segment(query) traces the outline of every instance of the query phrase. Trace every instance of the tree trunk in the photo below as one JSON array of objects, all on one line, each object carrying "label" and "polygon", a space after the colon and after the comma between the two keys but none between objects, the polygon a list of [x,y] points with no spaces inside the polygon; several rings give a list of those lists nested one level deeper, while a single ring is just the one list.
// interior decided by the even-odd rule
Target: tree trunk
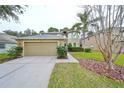
[{"label": "tree trunk", "polygon": [[82,49],[82,38],[80,38],[80,46]]},{"label": "tree trunk", "polygon": [[110,62],[107,62],[107,69],[111,69],[114,70],[114,65],[112,61],[108,61]]},{"label": "tree trunk", "polygon": [[83,48],[85,48],[85,32],[83,32]]}]

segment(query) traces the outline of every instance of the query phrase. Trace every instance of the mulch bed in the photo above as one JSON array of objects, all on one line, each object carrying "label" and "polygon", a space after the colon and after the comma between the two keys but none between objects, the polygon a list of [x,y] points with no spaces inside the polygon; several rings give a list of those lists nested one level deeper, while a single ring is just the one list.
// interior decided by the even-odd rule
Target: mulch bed
[{"label": "mulch bed", "polygon": [[120,66],[115,65],[114,67],[115,69],[114,70],[110,69],[107,69],[106,66],[107,64],[105,62],[101,62],[94,60],[90,60],[78,59],[81,66],[82,66],[92,71],[97,73],[98,74],[103,75],[109,78],[116,80],[123,81],[124,83],[124,68]]}]

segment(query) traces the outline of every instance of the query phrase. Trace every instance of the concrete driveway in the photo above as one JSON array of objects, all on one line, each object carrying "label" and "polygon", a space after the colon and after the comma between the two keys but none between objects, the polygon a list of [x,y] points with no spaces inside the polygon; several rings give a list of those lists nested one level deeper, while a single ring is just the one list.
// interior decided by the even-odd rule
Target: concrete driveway
[{"label": "concrete driveway", "polygon": [[54,56],[37,56],[35,57],[25,57],[16,59],[3,64],[0,64],[0,87],[3,88],[43,88],[48,86],[48,81],[49,83],[50,76],[55,64],[56,57]]}]

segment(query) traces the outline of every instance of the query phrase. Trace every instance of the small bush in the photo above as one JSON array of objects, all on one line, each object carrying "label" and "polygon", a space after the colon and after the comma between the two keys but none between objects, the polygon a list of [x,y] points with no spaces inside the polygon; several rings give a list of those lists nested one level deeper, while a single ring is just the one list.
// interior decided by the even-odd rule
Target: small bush
[{"label": "small bush", "polygon": [[72,46],[72,44],[70,42],[68,45],[68,48],[71,48]]},{"label": "small bush", "polygon": [[79,47],[72,47],[67,49],[69,50],[67,51],[72,52],[83,52],[85,50],[83,48]]},{"label": "small bush", "polygon": [[65,42],[64,45],[65,46],[67,46]]},{"label": "small bush", "polygon": [[76,47],[76,43],[73,43],[73,47]]},{"label": "small bush", "polygon": [[17,57],[21,56],[23,48],[22,50],[22,47],[18,46],[15,47],[13,47],[9,50],[8,51],[8,55],[14,56]]},{"label": "small bush", "polygon": [[91,53],[91,48],[85,48],[84,51],[89,53],[90,51]]},{"label": "small bush", "polygon": [[58,46],[57,49],[57,58],[67,58],[67,47],[63,46]]}]

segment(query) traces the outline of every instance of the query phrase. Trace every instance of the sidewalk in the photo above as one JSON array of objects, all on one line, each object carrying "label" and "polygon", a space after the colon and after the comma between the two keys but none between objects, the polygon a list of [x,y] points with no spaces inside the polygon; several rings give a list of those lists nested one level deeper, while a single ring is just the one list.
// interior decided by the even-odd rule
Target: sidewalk
[{"label": "sidewalk", "polygon": [[66,62],[71,63],[79,63],[77,59],[75,59],[72,55],[68,53],[67,56],[68,54],[68,59],[56,59],[56,63],[68,63]]}]

